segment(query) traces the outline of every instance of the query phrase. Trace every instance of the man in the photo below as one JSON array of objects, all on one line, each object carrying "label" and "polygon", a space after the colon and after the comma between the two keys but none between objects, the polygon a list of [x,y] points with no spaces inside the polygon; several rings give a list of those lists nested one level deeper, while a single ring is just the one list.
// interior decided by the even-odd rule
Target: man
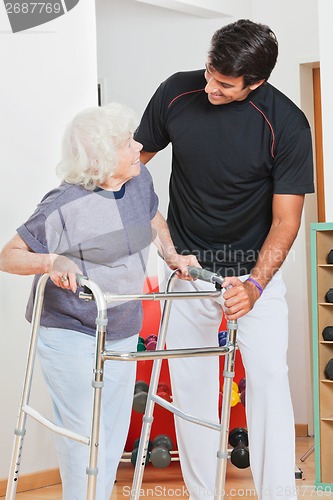
[{"label": "man", "polygon": [[[172,142],[172,167],[168,221],[172,238],[179,253],[194,253],[202,266],[225,277],[224,287],[233,286],[224,292],[224,308],[227,319],[238,320],[238,343],[246,373],[246,409],[252,474],[259,499],[296,499],[294,471],[295,455],[294,419],[290,395],[286,358],[288,339],[288,322],[285,289],[279,269],[286,257],[298,233],[305,194],[313,192],[313,171],[310,127],[304,115],[284,94],[266,82],[277,61],[278,43],[270,27],[241,19],[218,30],[213,36],[205,70],[176,73],[161,84],[147,106],[135,136],[143,145],[142,160],[145,164],[160,150]],[[170,367],[174,401],[186,412],[213,420],[217,419],[218,370],[219,364],[216,358],[195,358],[186,360],[171,360]],[[176,424],[178,446],[184,479],[193,500],[214,494],[218,433],[177,419]],[[222,312],[221,304],[206,299],[195,301],[177,301],[173,304],[167,342],[169,348],[210,345],[215,342]],[[208,288],[207,284],[197,281],[179,281],[177,290]]]}]

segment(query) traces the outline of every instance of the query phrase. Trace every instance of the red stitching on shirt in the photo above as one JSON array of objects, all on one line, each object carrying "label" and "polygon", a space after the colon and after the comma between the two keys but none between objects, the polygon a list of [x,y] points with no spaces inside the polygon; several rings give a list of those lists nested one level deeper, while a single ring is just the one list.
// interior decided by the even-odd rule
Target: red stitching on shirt
[{"label": "red stitching on shirt", "polygon": [[256,110],[260,112],[269,126],[272,134],[272,135],[271,154],[273,158],[275,157],[274,153],[275,137],[274,131],[272,126],[268,119],[264,113],[264,112],[259,109],[251,100],[250,103]]},{"label": "red stitching on shirt", "polygon": [[169,103],[168,108],[174,103],[174,101],[181,97],[192,93],[201,92],[205,89],[203,87],[202,89],[190,91],[189,92],[185,92],[177,96]]}]

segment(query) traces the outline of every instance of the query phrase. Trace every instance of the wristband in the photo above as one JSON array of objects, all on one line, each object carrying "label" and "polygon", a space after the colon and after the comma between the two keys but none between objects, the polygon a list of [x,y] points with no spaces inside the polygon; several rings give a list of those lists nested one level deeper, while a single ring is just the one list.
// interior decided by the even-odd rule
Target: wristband
[{"label": "wristband", "polygon": [[263,292],[263,288],[261,286],[256,280],[251,277],[250,276],[247,280],[247,281],[251,281],[257,288],[260,294],[260,296],[261,296]]}]

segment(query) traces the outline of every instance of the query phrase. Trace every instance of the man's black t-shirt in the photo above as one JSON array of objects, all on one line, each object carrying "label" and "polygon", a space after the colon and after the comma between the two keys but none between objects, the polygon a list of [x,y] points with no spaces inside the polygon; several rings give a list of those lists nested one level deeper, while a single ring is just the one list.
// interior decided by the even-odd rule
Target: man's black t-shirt
[{"label": "man's black t-shirt", "polygon": [[175,73],[161,84],[148,104],[135,137],[143,146],[145,151],[157,152],[172,142],[172,171],[170,181],[170,201],[168,213],[168,222],[172,238],[179,253],[194,253],[203,267],[225,275],[238,275],[247,274],[255,264],[258,254],[270,228],[272,220],[272,194],[301,194],[313,192],[312,142],[309,125],[302,111],[287,97],[268,83],[261,85],[244,100],[215,106],[210,103],[204,89],[206,83],[203,70]]}]

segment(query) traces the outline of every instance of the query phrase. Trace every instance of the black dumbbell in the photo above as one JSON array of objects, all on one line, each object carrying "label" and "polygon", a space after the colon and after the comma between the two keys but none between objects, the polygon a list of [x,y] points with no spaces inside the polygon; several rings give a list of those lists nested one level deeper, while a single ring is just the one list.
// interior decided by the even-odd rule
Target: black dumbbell
[{"label": "black dumbbell", "polygon": [[333,264],[333,249],[331,249],[327,256],[327,263],[329,264]]},{"label": "black dumbbell", "polygon": [[164,468],[170,465],[171,459],[171,452],[173,448],[173,444],[170,438],[166,435],[158,435],[153,442],[153,446],[150,457],[151,462],[154,467],[160,468]]},{"label": "black dumbbell", "polygon": [[[137,458],[138,451],[140,440],[140,438],[137,438],[134,443],[133,448],[133,450],[131,454],[131,463],[135,466]],[[153,444],[151,440],[149,440],[147,452],[146,456],[145,465],[147,465],[150,459],[151,449],[152,451]]]},{"label": "black dumbbell", "polygon": [[330,380],[333,380],[333,358],[329,360],[324,371],[325,377]]},{"label": "black dumbbell", "polygon": [[248,443],[248,434],[246,429],[239,427],[232,430],[229,435],[229,443],[233,448],[230,455],[231,463],[237,467],[242,469],[250,466],[249,454]]},{"label": "black dumbbell", "polygon": [[333,288],[330,288],[326,294],[325,297],[326,302],[331,303],[333,303]]},{"label": "black dumbbell", "polygon": [[323,339],[326,341],[333,341],[333,326],[327,326],[323,329],[322,333]]},{"label": "black dumbbell", "polygon": [[133,410],[139,413],[144,413],[146,405],[149,387],[149,386],[146,382],[142,381],[137,381],[135,384],[133,402]]}]

